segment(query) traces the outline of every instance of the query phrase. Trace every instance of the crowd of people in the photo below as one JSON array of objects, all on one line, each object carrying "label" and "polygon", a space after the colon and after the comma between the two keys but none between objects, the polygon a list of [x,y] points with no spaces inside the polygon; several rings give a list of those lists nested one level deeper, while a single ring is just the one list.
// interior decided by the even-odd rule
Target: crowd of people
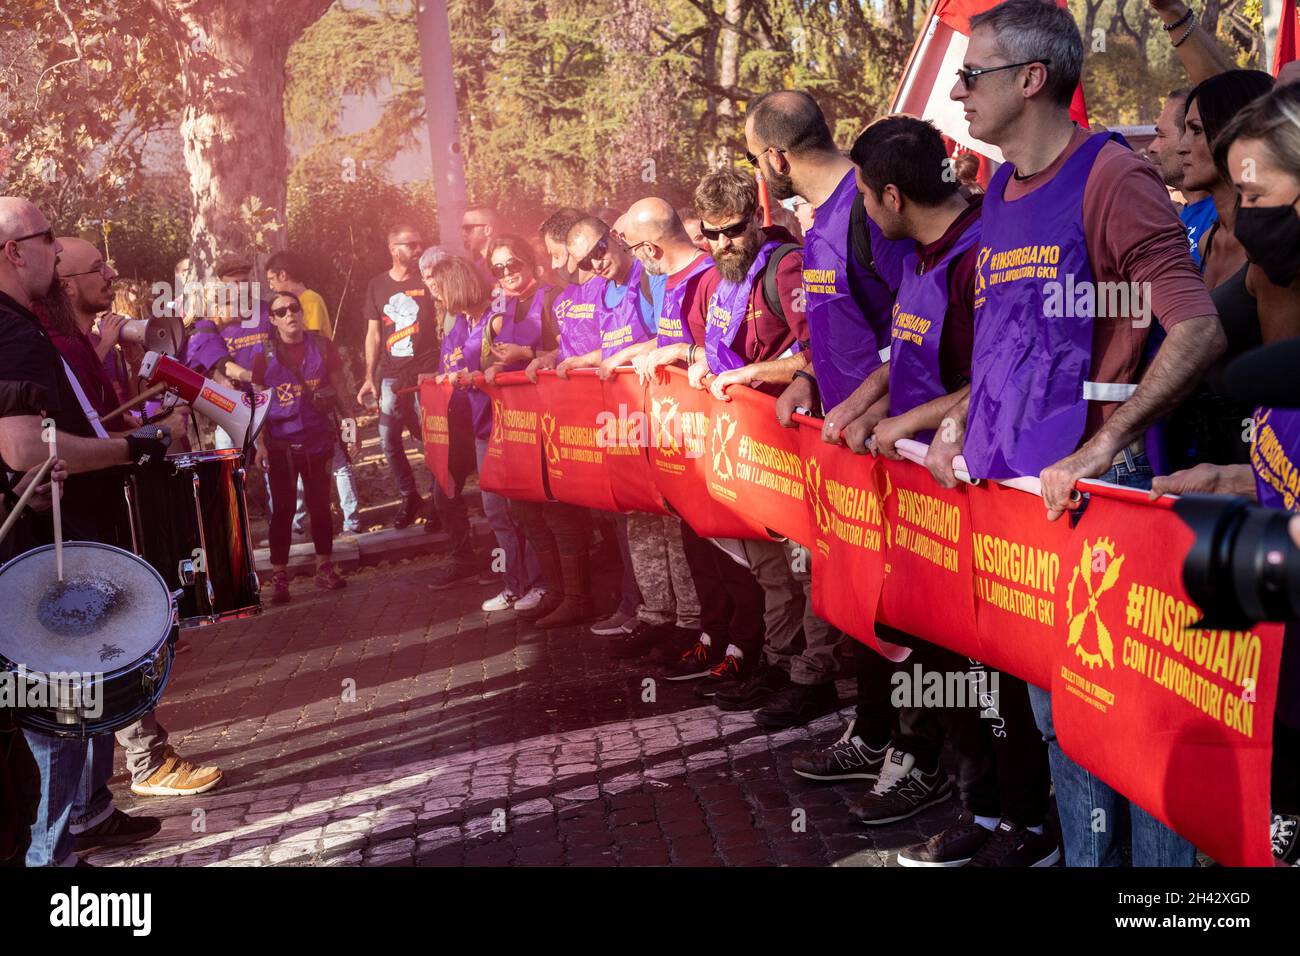
[{"label": "crowd of people", "polygon": [[[387,233],[391,265],[364,293],[364,371],[356,402],[379,407],[379,436],[400,504],[395,524],[447,532],[446,558],[431,584],[500,583],[482,610],[514,613],[542,628],[587,627],[616,660],[640,660],[723,711],[749,711],[765,730],[804,725],[841,707],[835,683],[850,671],[857,684],[852,715],[841,736],[793,757],[793,771],[814,782],[863,782],[850,814],[870,827],[898,822],[956,796],[954,822],[896,857],[903,866],[1193,866],[1195,846],[1070,759],[1056,743],[1049,692],[881,623],[879,636],[913,650],[907,665],[999,683],[997,731],[978,706],[897,706],[891,698],[895,665],[814,614],[807,547],[799,541],[711,540],[672,515],[599,514],[570,504],[480,496],[504,566],[494,575],[474,549],[463,487],[488,451],[494,409],[475,376],[594,369],[604,378],[630,365],[644,381],[671,364],[720,400],[738,384],[773,394],[782,425],[803,411],[822,417],[824,441],[894,458],[905,437],[928,442],[927,467],[939,485],[955,487],[958,455],[974,479],[1040,476],[1045,513],[1053,521],[1076,506],[1075,481],[1091,477],[1152,492],[1242,493],[1273,507],[1300,510],[1283,469],[1300,467],[1300,412],[1271,408],[1266,416],[1288,457],[1255,455],[1241,425],[1258,414],[1225,386],[1226,363],[1255,346],[1300,335],[1300,85],[1228,66],[1209,36],[1172,4],[1161,12],[1182,37],[1175,50],[1195,85],[1170,93],[1147,156],[1115,134],[1078,127],[1068,112],[1082,72],[1083,44],[1070,13],[1042,0],[1009,0],[971,19],[970,44],[952,91],[977,139],[997,147],[1005,160],[982,186],[975,156],[958,156],[931,123],[900,114],[873,121],[843,153],[813,95],[784,89],[749,101],[743,130],[750,171],[721,168],[702,177],[688,209],[648,195],[619,210],[553,209],[533,235],[481,205],[464,213],[462,256],[425,244],[418,227],[398,222]],[[296,513],[306,510],[319,563],[315,584],[332,589],[346,584],[331,564],[330,476],[347,523],[356,520],[355,480],[338,426],[342,379],[328,314],[292,253],[278,253],[265,266],[275,295],[251,318],[231,313],[193,321],[184,361],[204,374],[270,391],[273,407],[255,455],[267,468],[271,499],[272,601],[289,600],[286,560]],[[57,425],[67,470],[64,521],[85,522],[90,539],[113,541],[112,515],[77,501],[111,467],[157,452],[132,422],[101,436],[61,373],[60,355],[100,415],[132,387],[113,316],[99,320],[114,275],[90,244],[58,238],[33,205],[0,199],[0,379],[36,382]],[[113,740],[67,741],[25,732],[42,781],[27,865],[67,864],[74,850],[149,836],[149,824],[112,810],[106,784]],[[1272,839],[1279,862],[1300,861],[1300,658],[1292,626],[1284,650],[1274,742]],[[141,793],[202,793],[221,773],[177,758],[153,716],[119,734]],[[420,441],[419,376],[456,385],[449,412],[451,487],[423,496],[405,452],[404,432]],[[1011,268],[1027,250],[1049,250],[1059,279],[1141,289],[1123,308],[1059,316],[1046,306],[1050,282]],[[41,458],[32,394],[1,395],[0,452],[18,494]],[[591,569],[595,552],[621,556],[619,602],[598,619]],[[248,282],[252,263],[231,258],[213,270],[219,282]],[[161,420],[176,442],[189,428],[182,409]],[[46,541],[48,521],[32,517],[26,539]],[[184,782],[148,790],[165,770]],[[754,171],[774,201],[766,217]]]}]

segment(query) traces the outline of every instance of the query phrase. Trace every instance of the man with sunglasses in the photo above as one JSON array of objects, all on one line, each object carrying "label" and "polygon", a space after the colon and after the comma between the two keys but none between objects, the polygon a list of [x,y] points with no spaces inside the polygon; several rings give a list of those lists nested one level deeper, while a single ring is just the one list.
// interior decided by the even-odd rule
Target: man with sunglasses
[{"label": "man with sunglasses", "polygon": [[389,229],[388,248],[391,262],[390,269],[371,278],[362,307],[367,329],[365,343],[365,379],[356,396],[362,407],[372,407],[378,398],[380,442],[403,504],[392,525],[399,530],[410,526],[426,507],[403,445],[406,431],[418,442],[422,440],[417,397],[414,392],[399,394],[402,389],[415,385],[419,373],[437,371],[439,342],[434,303],[420,276],[418,261],[424,248],[419,229],[402,222]]},{"label": "man with sunglasses", "polygon": [[489,206],[477,204],[468,206],[462,217],[461,232],[463,244],[468,258],[484,275],[488,276],[487,249],[492,239],[500,233],[500,219],[496,211]]},{"label": "man with sunglasses", "polygon": [[[1050,520],[1079,505],[1071,496],[1077,479],[1092,478],[1148,489],[1152,480],[1142,436],[1151,423],[1167,414],[1185,397],[1226,345],[1216,311],[1190,257],[1184,231],[1157,170],[1112,133],[1091,134],[1072,123],[1069,108],[1082,70],[1083,44],[1070,12],[1039,0],[1009,0],[971,19],[971,39],[950,96],[963,106],[972,136],[999,147],[1007,161],[993,176],[984,200],[975,286],[972,380],[970,396],[947,413],[964,433],[932,444],[929,465],[941,482],[952,485],[952,459],[961,452],[973,478],[1039,477]],[[1119,826],[1127,800],[1066,757],[1055,740],[1049,693],[1029,688],[1036,721],[1047,743],[1068,866],[1117,865],[1120,860]],[[1192,866],[1195,848],[1137,806],[1129,804],[1133,865]],[[1058,308],[1061,287],[1092,291],[1113,283],[1143,290],[1141,312],[1156,315],[1168,334],[1143,373],[1138,370],[1151,322],[1133,310],[1104,315],[1086,300]]]}]

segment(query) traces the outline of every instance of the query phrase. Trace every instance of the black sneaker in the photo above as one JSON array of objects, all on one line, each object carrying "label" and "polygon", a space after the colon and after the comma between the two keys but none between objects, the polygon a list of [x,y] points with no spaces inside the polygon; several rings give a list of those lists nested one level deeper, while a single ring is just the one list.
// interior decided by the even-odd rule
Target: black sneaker
[{"label": "black sneaker", "polygon": [[1270,836],[1273,854],[1277,862],[1287,866],[1300,866],[1300,816],[1274,812],[1270,829]]},{"label": "black sneaker", "polygon": [[757,725],[766,729],[774,730],[803,725],[838,708],[839,700],[834,683],[808,685],[793,683],[773,696],[754,715]]},{"label": "black sneaker", "polygon": [[951,795],[951,783],[940,767],[928,774],[916,766],[914,755],[891,747],[884,761],[875,785],[860,801],[850,805],[850,813],[858,821],[867,825],[878,825],[899,821],[912,816],[929,806],[942,802]]},{"label": "black sneaker", "polygon": [[436,496],[433,493],[427,501],[427,507],[423,508],[425,520],[423,526],[424,533],[433,534],[443,531],[443,527],[442,520],[437,508]]},{"label": "black sneaker", "polygon": [[1004,818],[991,834],[988,840],[967,865],[975,867],[1001,867],[1016,868],[1052,866],[1060,860],[1060,851],[1054,839],[1047,835],[1039,835]]},{"label": "black sneaker", "polygon": [[721,661],[711,669],[694,691],[696,697],[707,700],[712,700],[721,689],[737,685],[747,679],[749,674],[748,659],[743,657],[734,645],[728,645],[726,653]]},{"label": "black sneaker", "polygon": [[897,859],[900,866],[911,867],[955,867],[967,864],[990,839],[992,832],[975,821],[973,815],[963,809],[957,822],[920,844],[905,848],[898,852]]},{"label": "black sneaker", "polygon": [[855,720],[851,720],[843,735],[831,744],[793,757],[792,768],[795,773],[807,779],[821,781],[837,781],[855,779],[877,779],[888,749],[887,745],[878,750],[871,749],[855,732]]},{"label": "black sneaker", "polygon": [[469,558],[461,559],[453,558],[445,565],[431,573],[427,579],[427,583],[430,588],[440,590],[450,588],[462,583],[467,579],[476,577],[478,573],[476,562]]},{"label": "black sneaker", "polygon": [[85,852],[95,849],[125,846],[151,837],[159,832],[162,824],[159,818],[148,816],[131,816],[116,808],[111,815],[89,830],[73,835],[73,850],[77,853]]},{"label": "black sneaker", "polygon": [[417,493],[406,497],[403,502],[402,507],[393,523],[393,527],[398,530],[410,527],[426,505],[425,500]]},{"label": "black sneaker", "polygon": [[[674,625],[666,625],[671,633],[666,633],[663,640],[650,652],[649,659],[654,664],[667,667],[675,666],[682,658],[684,654],[693,649],[703,635],[701,630],[684,628]],[[710,663],[717,663],[716,659]]]},{"label": "black sneaker", "polygon": [[709,635],[700,635],[693,646],[679,654],[677,660],[667,665],[668,674],[664,678],[669,681],[682,681],[705,678],[714,667],[722,663],[725,656],[720,647],[716,650]]},{"label": "black sneaker", "polygon": [[761,657],[747,679],[740,683],[719,689],[714,698],[714,702],[720,709],[731,711],[753,709],[763,705],[776,694],[791,684],[788,674],[780,668],[768,664]]},{"label": "black sneaker", "polygon": [[643,657],[662,641],[664,637],[663,627],[650,624],[641,620],[634,620],[624,637],[614,637],[610,639],[611,648],[609,653],[611,658],[621,660],[629,660]]}]

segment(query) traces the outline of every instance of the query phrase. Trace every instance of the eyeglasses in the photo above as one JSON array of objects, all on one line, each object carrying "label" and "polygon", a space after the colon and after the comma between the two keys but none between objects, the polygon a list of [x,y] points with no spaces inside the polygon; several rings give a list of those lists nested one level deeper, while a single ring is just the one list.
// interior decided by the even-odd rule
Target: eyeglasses
[{"label": "eyeglasses", "polygon": [[654,245],[652,241],[647,240],[631,245],[628,249],[629,253],[634,254],[643,246],[652,246]]},{"label": "eyeglasses", "polygon": [[762,156],[769,151],[775,150],[779,153],[786,154],[786,150],[780,147],[774,146],[767,146],[756,156],[747,150],[745,152],[746,159],[751,166],[758,168],[758,156]]},{"label": "eyeglasses", "polygon": [[489,270],[492,276],[499,279],[511,274],[521,274],[525,268],[525,264],[522,260],[512,257],[505,262],[492,265]]},{"label": "eyeglasses", "polygon": [[67,278],[78,277],[84,275],[97,274],[104,275],[110,270],[106,263],[100,263],[100,264],[88,270],[76,273],[61,273],[60,278]]},{"label": "eyeglasses", "polygon": [[478,229],[487,227],[487,223],[464,223],[461,227],[462,234]]},{"label": "eyeglasses", "polygon": [[604,258],[608,250],[610,239],[610,233],[607,231],[602,237],[589,251],[585,257],[578,261],[578,270],[588,272],[592,270],[593,260]]},{"label": "eyeglasses", "polygon": [[35,238],[44,238],[47,243],[53,243],[55,239],[53,227],[50,227],[45,230],[8,240],[0,244],[1,245],[11,242],[18,243]]},{"label": "eyeglasses", "polygon": [[1000,66],[970,69],[958,68],[956,72],[963,85],[968,91],[973,89],[975,79],[982,75],[1018,68],[1037,63],[1041,63],[1046,66],[1050,66],[1051,61],[1047,59],[1036,59],[1028,61]]},{"label": "eyeglasses", "polygon": [[303,311],[299,303],[290,303],[289,305],[271,309],[270,314],[277,318],[283,318],[292,314],[297,314]]},{"label": "eyeglasses", "polygon": [[715,242],[723,235],[730,239],[740,238],[748,229],[752,215],[752,211],[736,222],[727,226],[716,228],[707,227],[701,222],[700,230],[706,240]]}]

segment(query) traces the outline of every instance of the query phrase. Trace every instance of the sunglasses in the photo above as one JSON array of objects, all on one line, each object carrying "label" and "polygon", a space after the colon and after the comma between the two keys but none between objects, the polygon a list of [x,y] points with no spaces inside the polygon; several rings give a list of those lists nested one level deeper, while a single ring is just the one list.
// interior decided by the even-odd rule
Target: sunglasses
[{"label": "sunglasses", "polygon": [[526,266],[524,262],[517,258],[512,257],[505,262],[492,265],[489,270],[492,276],[499,279],[511,274],[522,274]]},{"label": "sunglasses", "polygon": [[769,146],[760,151],[758,156],[746,150],[745,155],[747,162],[753,167],[758,168],[758,157],[763,155],[768,152],[774,150],[780,153],[784,154],[788,151],[780,147],[773,146]]},{"label": "sunglasses", "polygon": [[55,239],[53,227],[50,227],[45,230],[9,240],[5,240],[5,245],[8,242],[20,243],[35,238],[43,238],[48,243],[53,243]]},{"label": "sunglasses", "polygon": [[970,69],[959,68],[955,71],[966,90],[973,90],[975,78],[983,75],[1039,63],[1049,67],[1051,61],[1047,59],[1036,59],[1007,65],[992,67]]},{"label": "sunglasses", "polygon": [[723,235],[730,239],[740,238],[747,230],[752,216],[752,212],[729,226],[717,228],[705,227],[702,222],[700,228],[703,236],[707,240],[716,242]]},{"label": "sunglasses", "polygon": [[301,313],[302,309],[300,305],[296,303],[290,303],[289,305],[271,309],[270,314],[275,317],[279,318],[283,318],[289,315]]},{"label": "sunglasses", "polygon": [[610,238],[610,233],[606,232],[602,237],[591,249],[584,258],[578,261],[578,270],[586,272],[592,271],[593,260],[598,259],[603,259],[608,251]]}]

